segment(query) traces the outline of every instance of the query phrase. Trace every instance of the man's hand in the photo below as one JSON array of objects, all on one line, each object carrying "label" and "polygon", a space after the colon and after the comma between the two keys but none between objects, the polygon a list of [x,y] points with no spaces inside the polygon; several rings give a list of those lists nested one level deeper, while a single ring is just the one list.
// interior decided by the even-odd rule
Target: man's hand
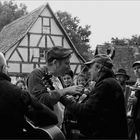
[{"label": "man's hand", "polygon": [[85,88],[81,85],[74,85],[76,86],[71,86],[64,89],[66,94],[74,95],[77,94],[82,94],[82,93],[84,89]]},{"label": "man's hand", "polygon": [[81,85],[75,85],[73,86],[72,86],[62,89],[58,91],[61,97],[62,96],[67,94],[71,95],[80,94],[81,95],[84,89],[85,88]]},{"label": "man's hand", "polygon": [[134,105],[136,102],[137,101],[137,97],[134,95],[133,95],[129,97],[128,100],[129,104]]}]

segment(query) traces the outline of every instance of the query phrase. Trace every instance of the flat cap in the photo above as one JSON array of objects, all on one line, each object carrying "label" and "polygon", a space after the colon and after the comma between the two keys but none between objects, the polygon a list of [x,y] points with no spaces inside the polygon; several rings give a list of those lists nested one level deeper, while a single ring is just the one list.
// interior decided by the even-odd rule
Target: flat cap
[{"label": "flat cap", "polygon": [[64,59],[70,56],[73,52],[72,50],[65,48],[58,46],[60,47],[54,47],[49,50],[48,49],[47,56],[47,61],[50,62],[55,59],[62,60],[60,59]]},{"label": "flat cap", "polygon": [[90,61],[85,63],[85,65],[89,66],[94,63],[97,62],[95,63],[99,63],[111,69],[113,67],[113,63],[110,57],[104,54],[97,54],[99,55],[95,55],[93,59]]},{"label": "flat cap", "polygon": [[140,61],[135,61],[132,66],[133,67],[137,66],[135,65],[140,65]]}]

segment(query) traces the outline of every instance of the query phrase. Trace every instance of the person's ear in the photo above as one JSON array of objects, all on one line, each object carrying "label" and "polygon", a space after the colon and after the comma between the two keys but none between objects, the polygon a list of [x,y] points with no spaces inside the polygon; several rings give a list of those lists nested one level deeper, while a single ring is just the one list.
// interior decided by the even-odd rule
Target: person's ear
[{"label": "person's ear", "polygon": [[57,63],[57,60],[55,58],[52,63],[55,64]]},{"label": "person's ear", "polygon": [[52,62],[54,69],[57,69],[58,65],[58,62],[55,58]]},{"label": "person's ear", "polygon": [[1,71],[2,73],[6,73],[7,71],[6,66],[4,65],[2,66],[1,67]]}]

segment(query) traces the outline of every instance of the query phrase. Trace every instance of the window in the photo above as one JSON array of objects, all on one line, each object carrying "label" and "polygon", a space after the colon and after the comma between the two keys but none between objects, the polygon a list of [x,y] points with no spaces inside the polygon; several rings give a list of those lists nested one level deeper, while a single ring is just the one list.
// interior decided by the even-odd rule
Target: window
[{"label": "window", "polygon": [[49,18],[43,18],[43,26],[50,26],[49,23]]},{"label": "window", "polygon": [[40,48],[39,55],[40,53],[40,58],[45,58],[45,50],[42,48]]},{"label": "window", "polygon": [[50,19],[48,18],[44,18],[43,16],[43,22],[42,20],[43,24],[42,22],[43,28],[43,33],[50,34]]},{"label": "window", "polygon": [[50,27],[46,26],[43,26],[43,33],[50,34]]}]

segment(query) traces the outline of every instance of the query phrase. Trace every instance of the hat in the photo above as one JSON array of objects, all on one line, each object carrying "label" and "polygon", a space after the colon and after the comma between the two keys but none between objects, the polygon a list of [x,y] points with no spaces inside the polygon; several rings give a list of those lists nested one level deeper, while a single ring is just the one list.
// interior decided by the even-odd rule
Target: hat
[{"label": "hat", "polygon": [[135,61],[132,66],[133,67],[137,66],[135,65],[140,65],[140,61]]},{"label": "hat", "polygon": [[55,59],[60,59],[58,60],[64,59],[68,57],[72,54],[72,50],[70,50],[66,48],[60,47],[61,46],[57,47],[54,47],[49,50],[48,49],[47,56],[47,61],[50,62]]},{"label": "hat", "polygon": [[113,65],[112,61],[110,57],[104,54],[97,54],[99,55],[95,55],[93,59],[90,61],[85,63],[85,65],[89,66],[94,63],[97,62],[95,63],[99,63],[111,69],[113,66]]},{"label": "hat", "polygon": [[128,75],[127,74],[125,70],[124,69],[120,69],[116,72],[115,76],[119,75],[123,75],[126,76],[127,80],[129,80],[130,76]]}]

